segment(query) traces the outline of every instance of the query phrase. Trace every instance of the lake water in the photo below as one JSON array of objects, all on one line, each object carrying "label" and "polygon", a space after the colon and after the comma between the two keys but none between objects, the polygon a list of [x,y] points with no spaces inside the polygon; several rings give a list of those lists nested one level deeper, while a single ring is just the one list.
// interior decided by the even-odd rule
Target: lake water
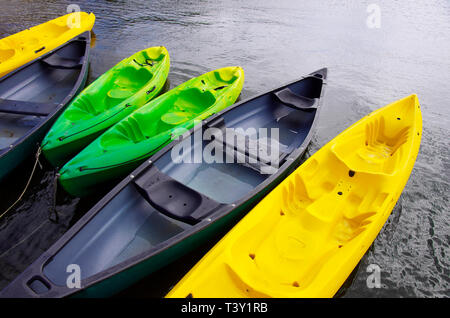
[{"label": "lake water", "polygon": [[[146,47],[164,45],[169,51],[171,58],[170,83],[172,87],[212,69],[232,65],[243,66],[246,78],[241,97],[243,99],[290,81],[324,66],[329,68],[329,79],[320,121],[308,155],[313,153],[352,123],[379,107],[413,93],[418,94],[423,114],[423,136],[420,152],[411,177],[386,225],[353,274],[338,294],[344,297],[437,297],[450,296],[449,158],[450,100],[450,2],[446,0],[414,1],[283,1],[254,0],[242,1],[119,1],[48,1],[2,0],[0,4],[0,38],[64,14],[68,4],[75,2],[85,11],[95,12],[97,19],[94,28],[96,43],[92,50],[89,82],[93,80],[122,59]],[[59,190],[56,200],[58,220],[50,221],[54,195],[53,172],[46,165],[36,173],[24,198],[0,223],[0,288],[4,287],[54,242],[95,203],[96,197],[86,200],[72,199]],[[163,296],[207,250],[212,242],[123,292],[121,296]],[[19,196],[34,163],[31,158],[0,189],[1,212]],[[377,264],[381,270],[381,288],[368,288],[366,283],[369,264]],[[380,10],[380,28],[369,28],[367,6],[374,2]]]}]

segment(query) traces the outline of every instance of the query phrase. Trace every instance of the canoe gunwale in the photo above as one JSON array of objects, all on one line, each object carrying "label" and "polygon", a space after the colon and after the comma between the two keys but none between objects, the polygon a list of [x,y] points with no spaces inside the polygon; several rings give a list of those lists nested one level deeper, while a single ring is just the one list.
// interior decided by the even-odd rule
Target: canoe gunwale
[{"label": "canoe gunwale", "polygon": [[31,61],[17,69],[0,78],[0,86],[2,81],[13,76],[20,71],[35,63],[39,63],[60,49],[69,45],[74,42],[80,41],[86,43],[84,54],[82,58],[82,64],[78,78],[69,94],[56,106],[54,110],[47,115],[41,122],[32,128],[23,136],[19,138],[10,145],[9,148],[4,148],[8,151],[0,151],[0,160],[11,151],[18,147],[27,139],[33,135],[52,120],[56,118],[57,114],[61,112],[76,95],[81,89],[87,78],[89,63],[89,56],[91,41],[91,31],[85,31],[58,47],[41,56],[36,59]]},{"label": "canoe gunwale", "polygon": [[[108,284],[108,279],[117,275],[122,275],[143,263],[148,261],[158,254],[167,252],[172,249],[177,249],[183,240],[191,238],[207,230],[227,217],[235,214],[241,210],[250,208],[257,203],[255,199],[259,200],[270,191],[286,176],[296,168],[302,157],[314,134],[322,106],[327,80],[327,69],[323,68],[290,82],[237,103],[202,121],[204,126],[214,122],[224,114],[238,107],[242,104],[247,103],[265,95],[284,88],[309,77],[319,74],[322,82],[320,95],[318,99],[316,112],[310,128],[301,145],[290,153],[276,172],[258,185],[244,197],[231,204],[223,204],[213,214],[176,235],[146,251],[132,257],[125,261],[97,273],[81,281],[81,289],[75,290],[64,286],[60,286],[50,281],[43,272],[44,268],[60,250],[96,216],[109,202],[140,174],[147,169],[152,168],[154,162],[183,140],[182,138],[173,141],[169,147],[165,147],[147,160],[126,177],[98,202],[74,225],[55,243],[21,274],[14,280],[0,293],[0,297],[51,297],[80,296],[92,287],[97,287],[101,285],[107,289],[112,287]],[[34,292],[27,284],[37,278],[52,286],[47,292],[40,294]],[[189,136],[193,134],[200,124],[189,130]]]}]

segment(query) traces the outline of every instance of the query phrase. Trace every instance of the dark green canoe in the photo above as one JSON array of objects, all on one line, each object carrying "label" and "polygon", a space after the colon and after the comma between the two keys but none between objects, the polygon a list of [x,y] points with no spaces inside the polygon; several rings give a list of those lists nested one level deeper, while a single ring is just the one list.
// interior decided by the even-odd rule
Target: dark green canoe
[{"label": "dark green canoe", "polygon": [[58,117],[75,95],[79,93],[85,84],[88,72],[90,45],[91,36],[89,32],[85,32],[65,44],[12,72],[0,79],[0,181],[24,160],[36,152],[42,139],[54,121]]}]

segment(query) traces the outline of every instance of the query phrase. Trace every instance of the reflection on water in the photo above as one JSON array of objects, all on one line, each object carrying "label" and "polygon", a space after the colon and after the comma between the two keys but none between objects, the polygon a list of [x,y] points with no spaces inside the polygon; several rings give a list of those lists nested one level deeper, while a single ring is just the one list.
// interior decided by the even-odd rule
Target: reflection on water
[{"label": "reflection on water", "polygon": [[[445,0],[410,2],[378,1],[381,11],[381,29],[369,29],[366,25],[368,3],[332,1],[269,1],[141,1],[135,0],[97,1],[77,0],[83,11],[94,11],[97,17],[94,29],[97,40],[91,56],[90,82],[123,58],[148,46],[165,45],[171,54],[171,70],[169,76],[172,87],[212,69],[237,64],[244,68],[246,77],[242,98],[256,94],[324,66],[329,67],[330,77],[317,134],[310,149],[310,155],[350,124],[378,107],[413,93],[418,93],[423,113],[424,131],[420,153],[411,177],[388,222],[354,274],[340,294],[347,297],[362,296],[378,297],[395,296],[449,296],[449,181],[449,137],[450,118],[448,109],[450,73],[450,3]],[[8,217],[0,221],[0,288],[2,288],[67,230],[98,199],[72,200],[59,190],[56,204],[60,222],[47,221],[53,202],[53,172],[45,166],[34,179],[25,198]],[[14,0],[1,3],[0,36],[5,36],[63,14],[71,1]],[[209,247],[204,247],[129,289],[121,295],[162,296],[195,263]],[[1,211],[17,197],[25,183],[32,166],[31,158],[1,189]],[[381,269],[382,289],[369,289],[366,285],[368,264],[378,264]]]}]

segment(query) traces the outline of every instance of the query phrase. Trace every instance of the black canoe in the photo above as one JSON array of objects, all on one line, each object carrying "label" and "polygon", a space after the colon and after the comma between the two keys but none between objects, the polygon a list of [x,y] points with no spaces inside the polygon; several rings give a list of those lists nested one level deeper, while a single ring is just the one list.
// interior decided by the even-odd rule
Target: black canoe
[{"label": "black canoe", "polygon": [[63,45],[32,61],[0,79],[0,181],[26,158],[37,151],[38,145],[53,122],[75,95],[83,89],[87,78],[91,37],[90,32],[86,32],[68,41]]},{"label": "black canoe", "polygon": [[[304,152],[311,139],[318,117],[327,73],[326,69],[321,69],[296,81],[234,105],[203,121],[181,139],[163,149],[135,170],[120,183],[79,220],[64,236],[0,293],[0,297],[61,297],[65,296],[102,297],[114,294],[215,237],[234,224],[269,191],[297,167]],[[77,272],[81,278],[81,288],[72,288],[76,282]],[[257,128],[279,128],[265,133]],[[258,151],[254,151],[255,140],[259,140]],[[230,132],[230,128],[242,128],[243,133],[237,130]],[[207,154],[215,156],[216,161],[207,158]],[[267,155],[257,155],[262,148]],[[215,137],[207,137],[209,131]]]}]

